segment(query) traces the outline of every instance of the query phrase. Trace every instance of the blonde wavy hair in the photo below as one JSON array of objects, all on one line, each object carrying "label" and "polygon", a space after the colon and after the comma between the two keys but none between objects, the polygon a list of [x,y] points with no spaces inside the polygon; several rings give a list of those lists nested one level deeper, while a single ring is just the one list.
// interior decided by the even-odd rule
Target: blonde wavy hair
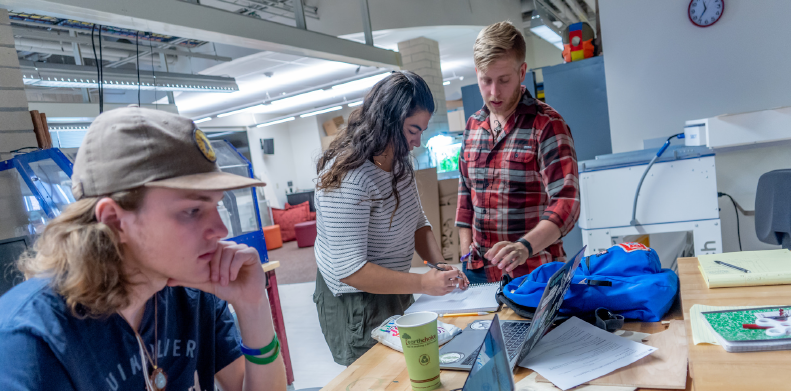
[{"label": "blonde wavy hair", "polygon": [[35,277],[49,278],[52,289],[65,298],[66,303],[73,315],[79,318],[97,318],[109,315],[129,305],[130,282],[123,269],[123,254],[117,234],[111,227],[97,220],[95,210],[97,203],[102,199],[108,197],[115,201],[123,210],[136,211],[142,206],[146,191],[143,187],[119,192],[107,196],[86,198],[69,205],[61,215],[50,221],[30,252],[25,253],[17,262],[17,266],[27,279]]},{"label": "blonde wavy hair", "polygon": [[496,60],[508,56],[513,56],[519,65],[525,61],[526,49],[526,45],[524,37],[520,31],[510,21],[503,21],[488,26],[483,29],[476,38],[473,49],[474,63],[478,70],[485,72],[490,64]]}]

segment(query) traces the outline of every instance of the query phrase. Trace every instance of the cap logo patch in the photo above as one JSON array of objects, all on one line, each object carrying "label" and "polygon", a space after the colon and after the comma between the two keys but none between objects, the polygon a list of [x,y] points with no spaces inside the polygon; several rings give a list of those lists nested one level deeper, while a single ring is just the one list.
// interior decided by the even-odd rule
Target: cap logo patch
[{"label": "cap logo patch", "polygon": [[216,156],[215,152],[210,144],[210,142],[204,133],[200,129],[196,128],[193,133],[194,139],[199,149],[202,153],[206,159],[213,163],[216,161]]}]

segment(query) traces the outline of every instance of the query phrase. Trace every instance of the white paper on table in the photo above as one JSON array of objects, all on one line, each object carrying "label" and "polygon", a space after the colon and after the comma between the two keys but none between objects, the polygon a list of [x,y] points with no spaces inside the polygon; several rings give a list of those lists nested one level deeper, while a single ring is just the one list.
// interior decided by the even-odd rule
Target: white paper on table
[{"label": "white paper on table", "polygon": [[602,376],[636,361],[654,352],[657,348],[635,342],[612,334],[587,323],[576,317],[573,317],[544,336],[536,345],[527,357],[520,362],[519,366],[534,370],[563,390],[571,388]]},{"label": "white paper on table", "polygon": [[[551,383],[539,382],[536,380],[538,373],[534,372],[524,378],[516,384],[516,391],[557,391],[561,390]],[[635,391],[637,387],[615,386],[589,385],[584,385],[575,389],[575,391]]]}]

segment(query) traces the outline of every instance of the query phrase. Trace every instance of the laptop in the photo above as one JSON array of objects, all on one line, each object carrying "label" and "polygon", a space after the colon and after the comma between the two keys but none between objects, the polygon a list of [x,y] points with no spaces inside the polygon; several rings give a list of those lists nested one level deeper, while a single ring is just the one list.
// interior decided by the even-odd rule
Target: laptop
[{"label": "laptop", "polygon": [[[579,252],[550,278],[537,307],[532,321],[522,320],[506,320],[500,321],[498,316],[494,316],[498,323],[498,330],[501,334],[509,364],[511,370],[528,354],[554,321],[568,289],[575,271],[580,263],[586,247],[583,247]],[[460,370],[471,370],[478,356],[484,345],[484,341],[495,320],[479,320],[471,323],[457,336],[441,348],[439,359],[441,369]]]},{"label": "laptop", "polygon": [[486,334],[463,387],[454,391],[460,390],[465,391],[486,391],[491,390],[504,391],[515,391],[515,383],[506,350],[506,345],[500,325],[502,324],[496,314]]}]

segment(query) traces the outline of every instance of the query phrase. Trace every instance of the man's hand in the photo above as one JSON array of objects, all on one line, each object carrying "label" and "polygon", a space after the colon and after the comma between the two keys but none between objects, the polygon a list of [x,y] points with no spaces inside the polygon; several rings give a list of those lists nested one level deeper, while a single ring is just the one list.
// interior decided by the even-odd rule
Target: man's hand
[{"label": "man's hand", "polygon": [[450,265],[443,263],[439,263],[437,266],[447,271],[454,271],[458,272],[459,280],[457,281],[459,289],[465,290],[469,287],[470,283],[467,277],[464,273]]},{"label": "man's hand", "polygon": [[458,269],[452,268],[452,270],[444,271],[439,271],[435,269],[430,270],[421,276],[421,293],[433,296],[442,296],[454,290],[463,278],[463,274]]},{"label": "man's hand", "polygon": [[502,241],[494,245],[484,256],[500,269],[504,269],[504,271],[510,273],[517,267],[525,263],[529,255],[529,251],[523,244],[516,242]]},{"label": "man's hand", "polygon": [[266,285],[266,275],[262,268],[257,250],[246,245],[227,241],[219,241],[217,249],[210,263],[210,280],[199,283],[192,283],[172,279],[167,282],[169,286],[183,286],[195,288],[215,295],[219,298],[230,303],[235,306],[257,305],[266,299],[265,293]]}]

